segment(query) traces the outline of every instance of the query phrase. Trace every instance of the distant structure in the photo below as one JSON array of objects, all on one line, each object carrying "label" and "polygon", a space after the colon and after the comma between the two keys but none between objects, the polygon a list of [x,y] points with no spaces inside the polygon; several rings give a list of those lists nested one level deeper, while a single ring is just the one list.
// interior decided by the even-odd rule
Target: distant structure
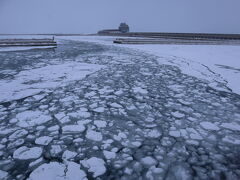
[{"label": "distant structure", "polygon": [[125,23],[121,23],[118,29],[108,29],[99,31],[98,34],[115,34],[124,33],[128,33],[129,31],[129,26]]},{"label": "distant structure", "polygon": [[119,29],[120,32],[124,33],[128,33],[129,31],[129,26],[125,23],[121,23],[118,29]]}]

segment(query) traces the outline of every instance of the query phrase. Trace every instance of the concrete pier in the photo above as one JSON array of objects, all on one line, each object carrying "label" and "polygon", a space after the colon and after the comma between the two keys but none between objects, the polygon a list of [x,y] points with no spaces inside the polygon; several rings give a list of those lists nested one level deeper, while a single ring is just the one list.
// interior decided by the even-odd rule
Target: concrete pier
[{"label": "concrete pier", "polygon": [[0,42],[0,47],[4,47],[21,46],[57,46],[57,42],[52,39],[1,39]]}]

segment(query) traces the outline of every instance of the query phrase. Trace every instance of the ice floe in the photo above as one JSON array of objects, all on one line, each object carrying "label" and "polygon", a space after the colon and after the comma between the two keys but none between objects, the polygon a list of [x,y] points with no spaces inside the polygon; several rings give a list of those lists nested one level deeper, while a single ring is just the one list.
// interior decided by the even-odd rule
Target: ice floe
[{"label": "ice floe", "polygon": [[34,126],[43,124],[51,120],[52,119],[50,115],[44,114],[44,112],[38,111],[23,111],[25,112],[18,113],[16,116],[16,117],[18,120],[17,125],[21,127],[25,127],[25,128]]},{"label": "ice floe", "polygon": [[54,139],[51,137],[47,136],[43,136],[38,138],[35,140],[35,142],[36,144],[41,145],[47,145]]},{"label": "ice floe", "polygon": [[82,170],[80,169],[80,165],[73,162],[70,162],[66,165],[61,163],[55,162],[51,162],[42,165],[35,169],[30,175],[28,179],[29,180],[41,180],[45,179],[57,180],[87,180],[86,175],[86,173]]},{"label": "ice floe", "polygon": [[86,134],[86,138],[87,138],[94,141],[102,141],[103,138],[101,133],[96,131],[90,130],[88,130]]},{"label": "ice floe", "polygon": [[106,159],[114,159],[116,157],[116,153],[114,152],[104,150],[103,153]]},{"label": "ice floe", "polygon": [[49,65],[45,67],[22,71],[18,74],[17,74],[13,80],[0,80],[0,102],[8,101],[13,100],[19,99],[38,94],[45,89],[54,88],[61,86],[65,86],[69,83],[75,81],[80,80],[84,78],[89,74],[93,73],[99,70],[105,66],[100,65],[83,63],[71,62],[66,63],[54,65]]},{"label": "ice floe", "polygon": [[206,121],[200,123],[200,124],[204,129],[209,130],[213,130],[218,131],[220,128],[216,125],[210,122],[204,122]]},{"label": "ice floe", "polygon": [[40,157],[42,153],[43,149],[42,151],[42,148],[39,147],[35,147],[29,148],[25,146],[23,146],[14,151],[13,156],[14,159],[25,160],[32,159],[36,159]]},{"label": "ice floe", "polygon": [[86,128],[82,125],[81,124],[77,125],[67,125],[63,127],[62,128],[62,132],[63,134],[74,133],[80,133],[84,131],[85,129]]},{"label": "ice floe", "polygon": [[104,160],[101,159],[96,157],[90,157],[92,158],[80,161],[82,165],[86,168],[88,168],[88,171],[92,173],[93,173],[93,177],[95,178],[99,176],[104,174],[106,171],[105,163]]}]

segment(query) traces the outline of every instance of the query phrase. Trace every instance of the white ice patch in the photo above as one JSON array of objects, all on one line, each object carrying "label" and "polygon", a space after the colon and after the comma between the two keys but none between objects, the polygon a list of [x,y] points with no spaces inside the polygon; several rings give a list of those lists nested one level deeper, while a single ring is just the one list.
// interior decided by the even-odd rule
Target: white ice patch
[{"label": "white ice patch", "polygon": [[50,65],[45,67],[23,71],[16,75],[13,80],[0,80],[0,102],[4,102],[23,98],[37,94],[46,89],[59,87],[60,86],[64,86],[69,83],[75,81],[80,80],[84,78],[89,74],[93,73],[99,70],[105,66],[100,65],[83,63],[70,62],[65,64],[55,65]]},{"label": "white ice patch", "polygon": [[218,131],[220,128],[216,125],[210,122],[201,122],[200,124],[204,129],[209,130],[214,130]]},{"label": "white ice patch", "polygon": [[47,136],[43,136],[38,138],[35,140],[35,142],[36,144],[41,145],[47,145],[54,139],[51,137]]},{"label": "white ice patch", "polygon": [[149,93],[148,92],[148,91],[140,87],[134,87],[133,90],[134,93],[145,94]]},{"label": "white ice patch", "polygon": [[63,127],[62,129],[62,133],[65,134],[80,133],[84,131],[85,129],[85,127],[84,126],[80,124],[81,125],[68,125]]},{"label": "white ice patch", "polygon": [[84,171],[80,169],[80,165],[76,163],[72,162],[67,163],[67,165],[62,164],[57,162],[49,162],[51,163],[41,165],[31,173],[28,180],[48,180],[46,179],[53,180],[87,180],[86,175]]},{"label": "white ice patch", "polygon": [[185,115],[177,111],[175,112],[170,113],[176,118],[183,118]]},{"label": "white ice patch", "polygon": [[14,133],[9,136],[10,141],[11,140],[15,139],[20,138],[27,135],[28,133],[29,132],[24,129],[21,129],[14,132]]},{"label": "white ice patch", "polygon": [[149,156],[147,157],[145,157],[141,159],[142,164],[146,166],[150,166],[149,167],[157,164],[157,161],[153,158]]},{"label": "white ice patch", "polygon": [[152,131],[151,129],[148,133],[148,137],[155,138],[159,138],[161,136],[161,132],[157,131],[159,130],[154,129]]},{"label": "white ice patch", "polygon": [[101,133],[99,132],[94,131],[92,130],[88,130],[86,135],[86,139],[87,138],[94,141],[102,141],[102,137],[103,138]]},{"label": "white ice patch", "polygon": [[47,122],[51,120],[51,116],[44,114],[44,112],[38,111],[23,111],[25,112],[18,113],[16,116],[16,118],[18,121],[17,125],[21,127],[30,127],[39,125]]},{"label": "white ice patch", "polygon": [[62,156],[62,159],[65,160],[69,160],[74,158],[77,154],[76,152],[72,152],[72,151],[67,150],[65,151],[64,152]]},{"label": "white ice patch", "polygon": [[13,156],[14,159],[26,160],[31,159],[36,159],[40,157],[42,153],[42,148],[37,147],[29,148],[25,146],[23,146],[14,151]]},{"label": "white ice patch", "polygon": [[105,158],[109,160],[110,159],[114,159],[116,157],[116,153],[114,152],[104,150],[103,153],[105,157]]},{"label": "white ice patch", "polygon": [[240,131],[240,125],[236,123],[222,123],[222,125],[221,126],[227,129],[229,129],[235,131]]},{"label": "white ice patch", "polygon": [[104,112],[105,110],[105,108],[103,107],[99,107],[93,110],[94,111],[100,113]]},{"label": "white ice patch", "polygon": [[8,175],[8,173],[4,171],[0,170],[0,179],[3,179],[7,177]]},{"label": "white ice patch", "polygon": [[105,164],[104,160],[103,160],[99,158],[93,157],[87,160],[84,160],[80,161],[82,165],[86,168],[88,168],[88,171],[93,173],[93,177],[95,178],[99,176],[104,174],[106,171]]},{"label": "white ice patch", "polygon": [[181,135],[179,131],[170,131],[169,134],[170,136],[175,137],[180,137]]},{"label": "white ice patch", "polygon": [[99,120],[95,120],[94,123],[98,128],[103,128],[107,126],[107,123],[104,121]]}]

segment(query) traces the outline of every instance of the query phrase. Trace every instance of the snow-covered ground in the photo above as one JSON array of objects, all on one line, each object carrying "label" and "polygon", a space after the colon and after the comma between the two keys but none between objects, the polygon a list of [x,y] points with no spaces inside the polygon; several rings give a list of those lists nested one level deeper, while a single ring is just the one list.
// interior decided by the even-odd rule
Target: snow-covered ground
[{"label": "snow-covered ground", "polygon": [[108,45],[114,45],[114,46],[131,48],[140,50],[159,56],[159,63],[169,64],[178,66],[184,73],[208,80],[212,82],[216,80],[220,82],[226,82],[228,87],[234,92],[240,94],[240,85],[239,81],[240,77],[240,46],[220,45],[148,45],[128,45],[114,44],[112,43],[114,39],[119,38],[117,37],[93,36],[77,36],[73,37],[71,36],[61,37],[60,38],[91,42],[93,42]]}]

